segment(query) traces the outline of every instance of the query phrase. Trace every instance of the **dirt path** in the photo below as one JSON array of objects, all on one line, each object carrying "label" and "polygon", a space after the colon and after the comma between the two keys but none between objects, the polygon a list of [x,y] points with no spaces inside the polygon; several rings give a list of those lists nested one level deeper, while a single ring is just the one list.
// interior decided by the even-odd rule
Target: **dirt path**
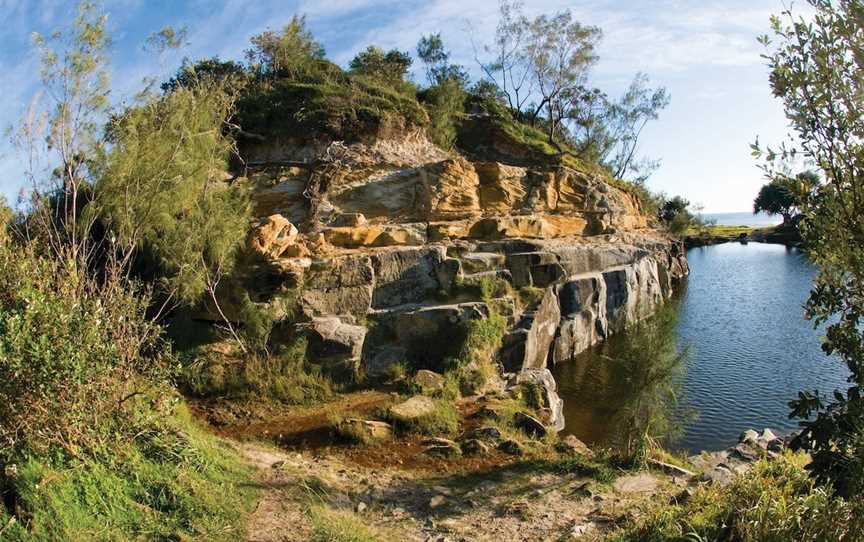
[{"label": "dirt path", "polygon": [[238,444],[245,458],[259,469],[261,493],[260,501],[249,522],[247,542],[297,542],[310,540],[314,530],[308,509],[313,506],[339,518],[348,518],[375,529],[381,541],[467,541],[471,542],[597,540],[659,498],[666,498],[679,489],[671,478],[657,474],[622,475],[614,483],[603,485],[577,474],[559,473],[550,462],[519,462],[479,471],[433,472],[415,469],[375,468],[350,462],[350,457],[309,452],[286,452],[251,443]]}]

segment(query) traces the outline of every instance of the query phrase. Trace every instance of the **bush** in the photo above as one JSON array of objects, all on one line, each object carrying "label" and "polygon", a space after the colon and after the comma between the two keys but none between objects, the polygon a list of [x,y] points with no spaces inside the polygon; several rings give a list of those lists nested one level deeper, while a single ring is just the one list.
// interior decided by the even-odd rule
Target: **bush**
[{"label": "bush", "polygon": [[614,539],[620,542],[630,541],[713,540],[733,540],[743,542],[782,542],[794,540],[800,542],[857,541],[864,535],[864,506],[832,496],[830,488],[816,486],[805,468],[807,456],[788,453],[776,459],[759,461],[746,476],[739,476],[728,487],[701,486],[685,504],[659,507],[638,525],[630,528]]},{"label": "bush", "polygon": [[0,243],[0,463],[28,453],[44,454],[55,448],[73,454],[82,448],[100,448],[130,433],[128,399],[147,392],[167,381],[172,364],[170,355],[159,328],[144,317],[147,300],[127,292],[121,283],[100,284],[88,277],[74,265],[43,256],[33,243],[19,244],[10,242]]},{"label": "bush", "polygon": [[450,435],[456,433],[459,427],[460,415],[452,400],[444,399],[434,399],[434,410],[429,414],[410,422],[399,424],[407,431],[424,435],[433,436]]},{"label": "bush", "polygon": [[240,359],[214,352],[190,354],[191,360],[184,368],[181,374],[181,384],[189,393],[201,397],[224,397],[236,399],[267,399],[288,404],[308,404],[320,401],[333,395],[330,381],[322,375],[319,368],[308,363],[306,356],[306,340],[299,339],[275,353],[249,353]]}]

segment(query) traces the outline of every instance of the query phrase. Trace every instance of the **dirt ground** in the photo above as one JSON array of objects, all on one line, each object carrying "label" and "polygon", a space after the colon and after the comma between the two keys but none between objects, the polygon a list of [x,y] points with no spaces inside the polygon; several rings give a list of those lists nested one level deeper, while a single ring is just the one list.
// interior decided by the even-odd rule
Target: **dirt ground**
[{"label": "dirt ground", "polygon": [[[613,482],[601,483],[577,474],[560,473],[552,458],[518,458],[495,451],[479,456],[448,459],[426,455],[420,437],[407,437],[383,443],[360,446],[334,443],[327,421],[332,412],[369,413],[392,404],[392,395],[375,391],[345,396],[320,408],[295,408],[266,422],[238,422],[221,425],[217,431],[234,440],[244,457],[258,468],[259,503],[248,524],[247,542],[296,542],[312,540],[313,528],[309,510],[314,507],[352,518],[375,529],[381,541],[452,542],[487,542],[598,540],[657,501],[679,493],[685,482],[659,472],[634,474],[621,471]],[[199,407],[198,415],[206,415],[207,408]]]}]

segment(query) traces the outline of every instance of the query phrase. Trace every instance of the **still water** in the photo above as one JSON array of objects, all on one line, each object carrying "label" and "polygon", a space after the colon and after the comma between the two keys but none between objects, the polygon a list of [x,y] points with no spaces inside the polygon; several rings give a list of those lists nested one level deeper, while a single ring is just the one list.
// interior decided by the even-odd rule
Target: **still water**
[{"label": "still water", "polygon": [[[594,445],[614,445],[635,405],[654,405],[681,430],[669,446],[690,451],[725,448],[733,444],[744,429],[769,427],[783,433],[797,428],[797,421],[788,419],[788,403],[802,389],[829,391],[845,386],[846,368],[835,359],[825,356],[820,347],[821,333],[804,320],[802,306],[807,297],[815,271],[801,252],[780,245],[727,243],[688,251],[691,275],[674,302],[678,322],[669,326],[670,343],[689,350],[689,355],[677,371],[669,371],[666,392],[657,393],[657,379],[643,377],[652,371],[652,360],[643,359],[635,369],[632,358],[623,363],[615,356],[628,348],[623,336],[579,356],[575,361],[557,366],[554,371],[565,406],[567,431]],[[657,396],[675,396],[676,401],[657,400]],[[647,395],[653,399],[646,402],[640,398]]]}]

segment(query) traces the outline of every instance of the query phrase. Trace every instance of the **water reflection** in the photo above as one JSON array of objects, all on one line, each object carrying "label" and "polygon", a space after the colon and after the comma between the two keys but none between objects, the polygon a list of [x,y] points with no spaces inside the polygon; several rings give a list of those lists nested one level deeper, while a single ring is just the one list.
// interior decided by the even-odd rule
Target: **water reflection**
[{"label": "water reflection", "polygon": [[558,365],[554,371],[565,401],[564,412],[567,425],[564,432],[574,434],[589,445],[615,448],[627,455],[636,455],[645,444],[655,441],[668,445],[681,433],[682,419],[680,404],[682,377],[688,355],[687,349],[679,349],[676,332],[679,302],[677,298],[656,315],[582,354],[571,362]]}]

